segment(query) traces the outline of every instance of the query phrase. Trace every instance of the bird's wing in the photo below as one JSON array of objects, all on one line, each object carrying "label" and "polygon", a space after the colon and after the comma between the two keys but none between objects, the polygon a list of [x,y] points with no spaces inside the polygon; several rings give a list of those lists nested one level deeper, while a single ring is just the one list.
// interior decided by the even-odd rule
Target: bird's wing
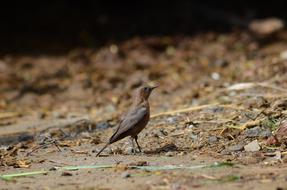
[{"label": "bird's wing", "polygon": [[110,139],[110,142],[114,141],[119,135],[124,133],[131,129],[145,117],[148,112],[147,108],[142,106],[143,107],[138,107],[128,112],[125,116],[120,122],[117,129]]}]

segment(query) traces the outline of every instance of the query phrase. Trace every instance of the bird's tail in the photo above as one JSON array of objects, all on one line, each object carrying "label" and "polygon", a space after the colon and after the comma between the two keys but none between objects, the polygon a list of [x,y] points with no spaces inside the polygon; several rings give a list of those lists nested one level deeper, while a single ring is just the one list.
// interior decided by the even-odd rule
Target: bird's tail
[{"label": "bird's tail", "polygon": [[96,157],[98,157],[104,149],[108,148],[106,147],[111,143],[107,143],[97,154]]}]

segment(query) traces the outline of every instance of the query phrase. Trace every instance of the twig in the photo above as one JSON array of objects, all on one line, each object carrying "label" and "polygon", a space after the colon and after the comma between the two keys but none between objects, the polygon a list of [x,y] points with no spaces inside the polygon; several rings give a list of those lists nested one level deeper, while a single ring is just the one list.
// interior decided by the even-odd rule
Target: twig
[{"label": "twig", "polygon": [[257,119],[252,121],[247,122],[244,124],[238,127],[238,129],[243,130],[245,130],[247,128],[258,125],[262,122],[265,118],[261,119]]},{"label": "twig", "polygon": [[5,113],[0,113],[0,120],[8,119],[12,118],[19,117],[21,114],[17,112],[3,112]]},{"label": "twig", "polygon": [[287,93],[287,90],[283,88],[272,85],[265,83],[257,83],[258,86],[260,86],[272,89],[279,91],[281,91]]},{"label": "twig", "polygon": [[[258,125],[266,118],[260,118],[262,119],[258,119],[251,121],[249,121],[239,126],[231,125],[230,125],[223,127],[219,134],[219,135],[223,135],[222,134],[225,130],[230,128],[233,129],[231,128],[235,129],[244,130],[247,128]],[[221,129],[220,127],[219,129]]]},{"label": "twig", "polygon": [[45,141],[44,144],[37,147],[36,147],[29,152],[28,151],[27,156],[31,155],[31,154],[37,150],[47,146],[48,145],[49,145],[53,144],[58,150],[60,152],[62,151],[59,146],[58,143],[59,142],[55,139],[53,139],[51,138],[45,137],[45,138],[50,140],[50,142],[46,143]]},{"label": "twig", "polygon": [[175,114],[188,112],[195,111],[210,107],[216,106],[225,108],[229,108],[239,110],[244,110],[244,108],[237,107],[232,105],[220,105],[216,103],[215,104],[211,104],[203,105],[192,107],[181,109],[169,111],[156,114],[154,114],[150,117],[153,118],[166,115],[173,115]]}]

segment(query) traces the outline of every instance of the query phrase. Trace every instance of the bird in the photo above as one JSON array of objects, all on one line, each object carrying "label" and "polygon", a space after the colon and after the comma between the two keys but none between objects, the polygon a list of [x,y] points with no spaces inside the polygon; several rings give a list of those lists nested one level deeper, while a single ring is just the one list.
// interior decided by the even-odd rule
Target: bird
[{"label": "bird", "polygon": [[126,137],[130,136],[132,144],[134,151],[134,144],[133,140],[136,142],[139,152],[142,152],[141,148],[138,142],[138,134],[145,128],[149,121],[150,117],[150,109],[149,102],[148,100],[151,93],[154,89],[158,87],[159,86],[155,86],[143,85],[137,89],[134,97],[133,98],[133,103],[131,107],[127,113],[122,117],[114,133],[110,138],[104,147],[97,153],[96,157],[98,157],[104,149],[106,149],[109,145],[118,141]]}]

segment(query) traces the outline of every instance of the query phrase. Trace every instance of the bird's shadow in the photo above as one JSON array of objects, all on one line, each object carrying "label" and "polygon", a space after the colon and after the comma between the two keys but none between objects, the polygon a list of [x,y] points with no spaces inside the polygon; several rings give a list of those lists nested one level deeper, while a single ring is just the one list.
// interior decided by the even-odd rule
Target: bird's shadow
[{"label": "bird's shadow", "polygon": [[151,155],[161,153],[172,152],[179,151],[179,148],[173,143],[169,143],[171,144],[167,144],[161,147],[157,148],[153,150],[147,150],[143,152],[146,154],[147,154]]}]

